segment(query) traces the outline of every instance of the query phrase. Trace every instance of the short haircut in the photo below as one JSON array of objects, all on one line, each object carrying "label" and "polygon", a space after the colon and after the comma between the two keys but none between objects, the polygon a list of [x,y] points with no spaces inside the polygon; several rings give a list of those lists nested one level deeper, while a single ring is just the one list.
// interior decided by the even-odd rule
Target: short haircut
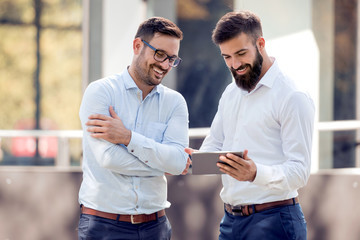
[{"label": "short haircut", "polygon": [[226,14],[218,21],[214,30],[213,29],[212,38],[213,42],[218,45],[235,37],[242,33],[244,33],[252,37],[253,43],[255,44],[257,39],[263,35],[262,32],[261,20],[257,15],[249,11],[240,11],[238,12],[230,12]]},{"label": "short haircut", "polygon": [[140,25],[135,36],[135,38],[140,38],[144,40],[149,41],[153,38],[156,33],[160,33],[166,35],[172,36],[181,40],[182,40],[183,36],[182,32],[176,24],[169,20],[165,18],[161,17],[153,17],[148,19],[142,23]]}]

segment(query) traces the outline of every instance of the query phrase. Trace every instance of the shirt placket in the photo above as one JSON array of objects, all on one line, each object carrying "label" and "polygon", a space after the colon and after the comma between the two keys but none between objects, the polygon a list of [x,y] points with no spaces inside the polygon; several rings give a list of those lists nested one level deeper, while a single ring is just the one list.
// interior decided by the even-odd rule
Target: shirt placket
[{"label": "shirt placket", "polygon": [[140,178],[138,177],[133,177],[133,190],[135,191],[136,195],[135,207],[134,207],[136,212],[139,212],[139,207],[140,209],[142,196],[140,189],[141,191],[140,186]]},{"label": "shirt placket", "polygon": [[[138,101],[138,108],[136,114],[136,118],[135,123],[134,130],[141,133],[143,131],[142,127],[143,109],[142,92],[139,90],[137,90],[136,95],[136,97]],[[140,187],[140,180],[142,180],[138,177],[132,177],[133,181],[132,186],[133,184],[133,189],[136,194],[136,199],[134,209],[137,212],[139,212],[139,208],[140,210],[142,204],[141,203],[143,198]]]},{"label": "shirt placket", "polygon": [[[247,95],[242,95],[240,101],[239,107],[236,118],[236,128],[235,133],[234,144],[237,144],[242,141],[241,140],[243,129],[243,119],[246,113],[245,112],[247,102],[248,98]],[[232,149],[239,149],[240,146],[232,146]]]}]

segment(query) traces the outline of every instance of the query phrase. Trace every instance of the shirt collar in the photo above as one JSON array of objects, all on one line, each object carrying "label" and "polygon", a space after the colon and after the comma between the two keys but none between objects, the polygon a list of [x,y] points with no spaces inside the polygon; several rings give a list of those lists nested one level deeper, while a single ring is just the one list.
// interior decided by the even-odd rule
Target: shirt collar
[{"label": "shirt collar", "polygon": [[274,61],[273,64],[271,66],[261,79],[258,85],[264,85],[270,88],[272,87],[275,81],[276,77],[280,70],[278,64],[277,60],[274,58],[273,57]]},{"label": "shirt collar", "polygon": [[253,93],[254,92],[258,89],[263,86],[265,86],[271,89],[275,81],[276,77],[280,70],[278,64],[277,60],[275,58],[271,58],[275,60],[274,61],[270,68],[268,70],[260,80],[259,82],[256,86],[252,91],[248,93],[247,91],[242,90],[242,92],[244,95]]},{"label": "shirt collar", "polygon": [[[124,83],[125,87],[127,90],[132,89],[139,89],[135,82],[131,76],[127,68],[124,72],[123,77],[124,75]],[[160,88],[161,84],[160,84],[156,86],[155,86],[149,94],[149,96],[150,96],[156,93],[160,93]]]},{"label": "shirt collar", "polygon": [[124,84],[126,89],[128,90],[134,88],[138,88],[131,76],[128,70],[129,66],[124,72],[123,74]]}]

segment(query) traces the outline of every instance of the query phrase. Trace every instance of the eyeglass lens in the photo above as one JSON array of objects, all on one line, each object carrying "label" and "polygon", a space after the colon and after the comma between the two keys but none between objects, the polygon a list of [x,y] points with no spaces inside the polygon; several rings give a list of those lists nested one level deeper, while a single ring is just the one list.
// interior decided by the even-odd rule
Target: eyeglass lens
[{"label": "eyeglass lens", "polygon": [[155,52],[154,58],[156,61],[163,62],[167,59],[169,59],[169,62],[170,66],[176,66],[178,65],[180,61],[178,60],[181,60],[177,57],[170,57],[165,53],[161,51],[158,50],[156,51]]},{"label": "eyeglass lens", "polygon": [[154,59],[159,62],[163,62],[167,59],[169,59],[169,65],[172,67],[176,67],[180,64],[181,60],[181,58],[177,57],[172,57],[168,56],[165,52],[162,51],[157,49],[148,43],[144,40],[142,40],[145,44],[153,50],[155,51],[154,55]]}]

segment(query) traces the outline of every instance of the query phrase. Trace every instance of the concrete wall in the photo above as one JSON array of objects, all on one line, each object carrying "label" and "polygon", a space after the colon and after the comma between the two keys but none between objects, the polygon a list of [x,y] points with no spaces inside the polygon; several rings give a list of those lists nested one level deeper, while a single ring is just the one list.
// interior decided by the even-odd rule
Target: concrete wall
[{"label": "concrete wall", "polygon": [[[15,240],[21,239],[34,240],[50,239],[54,240],[77,239],[77,227],[79,216],[79,207],[77,201],[78,190],[83,177],[79,168],[63,169],[48,167],[32,167],[28,168],[16,167],[0,167],[0,239]],[[360,169],[336,170],[311,175],[308,185],[300,191],[300,199],[308,224],[308,240],[336,240],[340,239],[355,240],[360,239],[360,230],[358,226],[360,219],[360,208],[358,203],[360,198]],[[172,176],[168,177],[169,189],[169,194],[168,198],[172,204],[171,208],[166,211],[173,227],[173,240],[202,240],[217,239],[219,228],[219,223],[223,214],[223,206],[218,194],[221,188],[221,181],[219,176]]]}]

